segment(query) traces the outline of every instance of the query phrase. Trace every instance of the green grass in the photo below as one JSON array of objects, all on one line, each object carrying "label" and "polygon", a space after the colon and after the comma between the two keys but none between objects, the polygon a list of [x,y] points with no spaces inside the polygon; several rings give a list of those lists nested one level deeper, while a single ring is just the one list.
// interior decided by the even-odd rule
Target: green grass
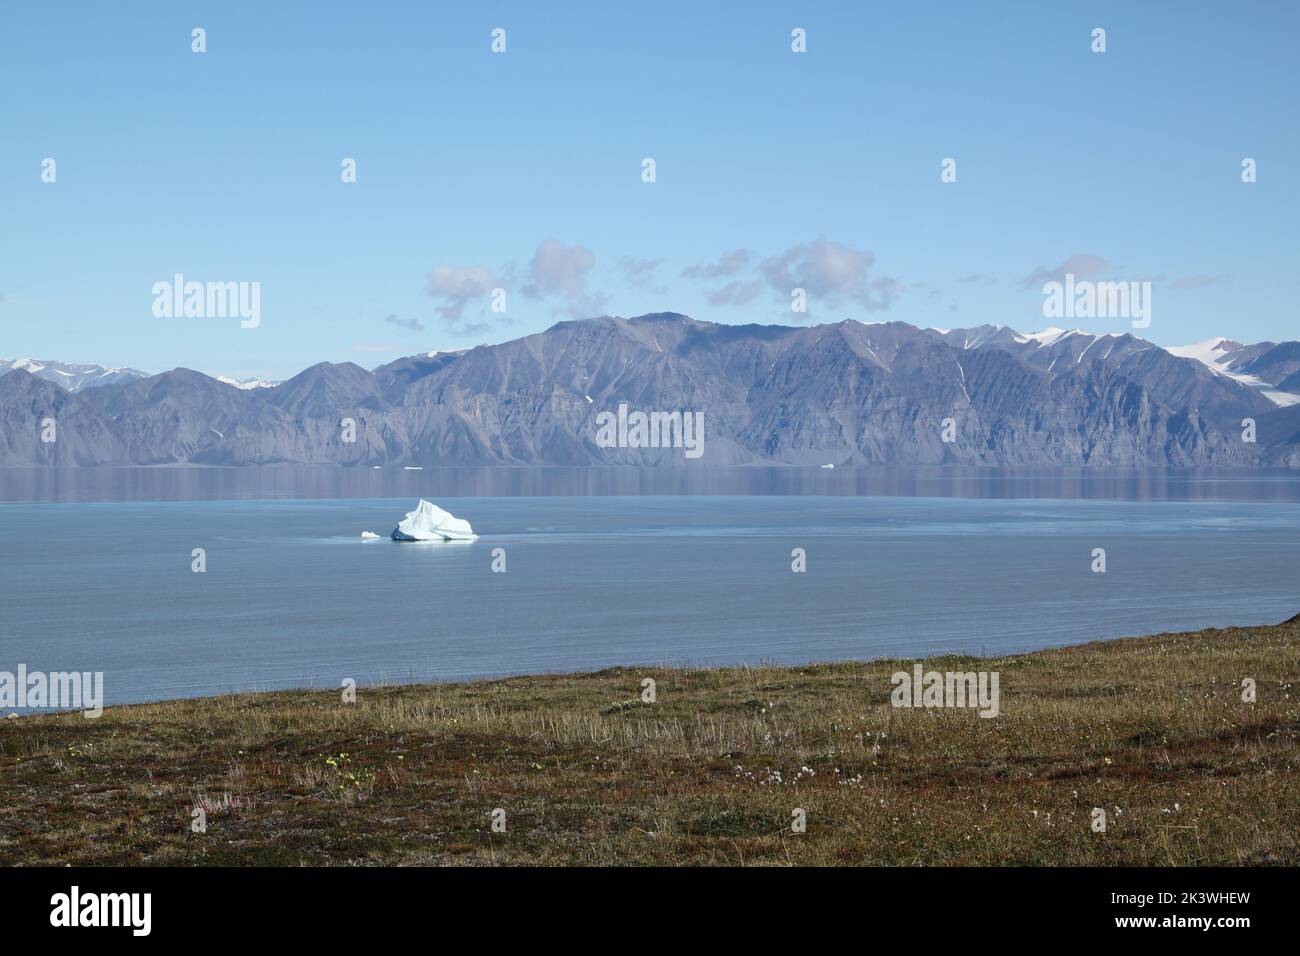
[{"label": "green grass", "polygon": [[[721,669],[632,668],[473,683],[358,689],[356,704],[343,704],[340,692],[278,692],[108,708],[99,720],[53,714],[0,721],[0,862],[7,864],[444,864],[1155,865],[1300,863],[1300,699],[1293,683],[1300,672],[1300,623],[1121,640],[997,659],[935,658],[926,667],[998,670],[1002,714],[983,720],[973,710],[893,708],[889,675],[912,661]],[[1239,686],[1246,676],[1257,681],[1257,702],[1243,703]],[[655,704],[638,700],[644,676],[658,682]],[[1106,833],[1089,828],[1094,806],[1108,811]],[[806,810],[807,832],[790,832],[794,809]],[[506,832],[491,832],[492,809],[506,810]],[[207,832],[191,832],[191,813],[202,806]]]}]

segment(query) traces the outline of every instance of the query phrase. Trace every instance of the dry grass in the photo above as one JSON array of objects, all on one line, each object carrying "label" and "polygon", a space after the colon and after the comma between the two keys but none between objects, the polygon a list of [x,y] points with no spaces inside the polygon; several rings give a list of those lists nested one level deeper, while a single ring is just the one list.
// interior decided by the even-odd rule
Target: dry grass
[{"label": "dry grass", "polygon": [[[350,706],[335,692],[282,692],[109,708],[98,721],[60,714],[0,721],[0,862],[11,864],[995,864],[1148,865],[1300,863],[1300,700],[1292,683],[1300,671],[1300,620],[1282,626],[1219,630],[1101,643],[999,659],[933,658],[926,668],[1000,671],[1001,716],[983,720],[971,710],[891,708],[889,675],[911,665],[897,661],[715,670],[630,669],[463,684],[361,689]],[[1092,807],[1105,807],[1110,821],[1104,835],[1089,827]],[[657,703],[635,701],[646,676],[657,680]],[[1239,684],[1248,676],[1257,681],[1258,701],[1243,704]],[[807,813],[807,833],[790,832],[795,808]],[[490,830],[494,807],[507,811],[505,833]],[[195,807],[206,813],[206,833],[189,829]]]}]

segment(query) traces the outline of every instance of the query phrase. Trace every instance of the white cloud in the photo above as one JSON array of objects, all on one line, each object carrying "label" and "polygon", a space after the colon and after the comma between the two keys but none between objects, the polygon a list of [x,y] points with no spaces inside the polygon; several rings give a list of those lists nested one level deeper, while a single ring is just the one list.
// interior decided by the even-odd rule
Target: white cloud
[{"label": "white cloud", "polygon": [[444,300],[437,308],[438,313],[446,320],[454,323],[460,319],[467,305],[471,300],[485,296],[495,284],[490,269],[481,266],[461,267],[438,265],[427,276],[426,288],[430,295]]},{"label": "white cloud", "polygon": [[846,302],[855,303],[870,311],[887,309],[902,288],[902,283],[889,277],[871,278],[869,274],[875,262],[874,253],[854,249],[844,244],[821,239],[794,246],[777,256],[764,259],[760,266],[761,273],[778,297],[787,299],[794,288],[803,288],[811,299],[819,299],[834,307]]},{"label": "white cloud", "polygon": [[415,318],[410,318],[404,319],[395,314],[390,314],[384,317],[385,322],[413,332],[422,333],[426,330],[424,323]]},{"label": "white cloud", "polygon": [[715,306],[742,305],[753,301],[763,290],[764,284],[761,279],[735,280],[731,281],[709,294],[708,300],[710,304]]},{"label": "white cloud", "polygon": [[734,275],[747,266],[751,257],[750,250],[740,248],[723,254],[713,262],[691,266],[682,271],[682,276],[687,278],[708,279],[722,278]]},{"label": "white cloud", "polygon": [[1054,281],[1064,283],[1066,274],[1073,274],[1076,279],[1092,279],[1100,276],[1111,269],[1112,264],[1104,258],[1096,255],[1077,253],[1070,256],[1053,269],[1040,267],[1031,273],[1022,280],[1022,287],[1027,289],[1039,287],[1048,282]]},{"label": "white cloud", "polygon": [[528,279],[523,288],[524,294],[531,298],[544,298],[554,296],[572,300],[585,296],[587,275],[596,262],[594,253],[582,245],[564,246],[554,239],[540,241],[528,268]]}]

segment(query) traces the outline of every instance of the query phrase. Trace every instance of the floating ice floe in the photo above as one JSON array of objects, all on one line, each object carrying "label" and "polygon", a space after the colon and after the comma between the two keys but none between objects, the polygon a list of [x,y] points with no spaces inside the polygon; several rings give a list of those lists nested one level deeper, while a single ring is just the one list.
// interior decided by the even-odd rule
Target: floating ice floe
[{"label": "floating ice floe", "polygon": [[380,537],[379,535],[373,532],[369,531],[362,531],[361,536],[362,540],[379,539]]},{"label": "floating ice floe", "polygon": [[446,511],[421,498],[416,509],[408,513],[403,521],[392,531],[391,538],[396,541],[471,541],[477,538],[468,521],[455,517]]}]

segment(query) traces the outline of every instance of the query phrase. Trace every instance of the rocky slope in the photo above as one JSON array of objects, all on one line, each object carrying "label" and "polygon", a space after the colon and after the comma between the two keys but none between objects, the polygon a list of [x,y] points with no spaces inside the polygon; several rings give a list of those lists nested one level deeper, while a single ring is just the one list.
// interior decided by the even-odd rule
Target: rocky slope
[{"label": "rocky slope", "polygon": [[[630,319],[605,317],[560,323],[543,332],[497,345],[408,357],[370,371],[349,363],[316,365],[274,387],[241,389],[187,369],[71,392],[17,367],[0,376],[0,465],[335,463],[360,465],[533,464],[909,464],[1220,466],[1300,465],[1300,420],[1286,393],[1296,375],[1296,343],[1244,345],[1223,340],[1171,351],[1129,335],[1052,331],[1025,335],[997,325],[964,330],[919,329],[903,323],[842,323],[809,327],[718,325],[667,312]],[[616,411],[621,402],[634,411],[701,412],[704,420],[704,455],[691,461],[680,448],[607,448],[597,445],[597,414]],[[1241,421],[1258,422],[1258,442],[1243,442]],[[57,422],[57,442],[41,442],[41,422]]]}]

